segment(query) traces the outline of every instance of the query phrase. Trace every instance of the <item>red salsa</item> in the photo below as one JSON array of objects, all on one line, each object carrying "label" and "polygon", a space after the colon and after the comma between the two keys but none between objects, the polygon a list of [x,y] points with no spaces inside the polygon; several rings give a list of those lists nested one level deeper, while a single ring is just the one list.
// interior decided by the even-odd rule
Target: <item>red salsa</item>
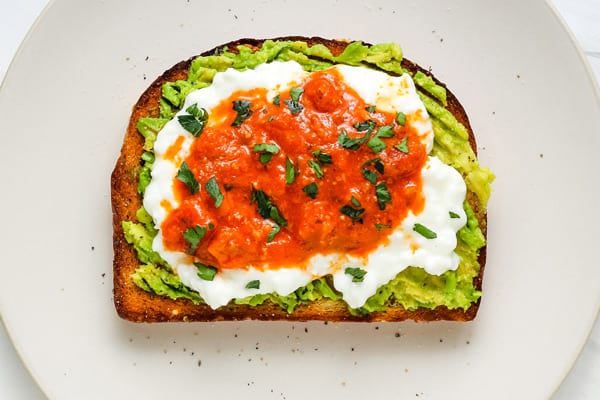
[{"label": "red salsa", "polygon": [[[268,100],[265,88],[237,92],[210,111],[208,124],[192,145],[185,163],[201,187],[194,195],[187,184],[176,178],[173,184],[180,205],[170,212],[162,224],[165,248],[195,255],[198,261],[219,268],[241,268],[268,264],[270,268],[305,265],[312,255],[340,252],[362,257],[384,242],[391,231],[400,224],[410,210],[417,214],[424,206],[421,188],[421,170],[427,157],[425,146],[403,115],[381,111],[363,101],[335,70],[311,73],[299,86],[281,92],[274,100]],[[173,158],[182,144],[176,142],[167,154]],[[198,240],[189,240],[195,234]]]}]

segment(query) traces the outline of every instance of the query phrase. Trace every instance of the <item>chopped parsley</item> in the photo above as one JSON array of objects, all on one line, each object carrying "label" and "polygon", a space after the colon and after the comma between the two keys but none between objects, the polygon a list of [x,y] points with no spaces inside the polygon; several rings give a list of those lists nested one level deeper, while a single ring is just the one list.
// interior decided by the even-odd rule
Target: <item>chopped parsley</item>
[{"label": "chopped parsley", "polygon": [[362,144],[368,139],[369,133],[366,133],[363,137],[355,138],[349,137],[346,130],[342,129],[338,138],[338,144],[345,148],[352,150],[358,150],[361,144]]},{"label": "chopped parsley", "polygon": [[208,115],[207,111],[203,108],[198,108],[197,103],[195,103],[184,110],[190,114],[180,115],[177,117],[179,122],[184,129],[190,133],[195,137],[198,137],[202,132],[208,120]]},{"label": "chopped parsley", "polygon": [[449,211],[449,214],[450,218],[455,219],[456,219],[460,218],[460,215],[452,211]]},{"label": "chopped parsley", "polygon": [[406,136],[400,143],[394,146],[394,148],[406,154],[410,153],[409,152],[408,143],[408,139]]},{"label": "chopped parsley", "polygon": [[250,108],[252,104],[250,101],[242,100],[236,100],[232,102],[233,106],[233,110],[237,112],[236,118],[234,120],[231,125],[235,127],[240,127],[244,120],[248,119],[252,115],[253,111]]},{"label": "chopped parsley", "polygon": [[375,223],[375,228],[379,231],[381,231],[383,229],[391,229],[392,227],[391,225],[387,224]]},{"label": "chopped parsley", "polygon": [[361,207],[361,204],[359,200],[354,196],[352,196],[351,199],[351,203],[356,207]]},{"label": "chopped parsley", "polygon": [[280,105],[280,96],[278,93],[274,98],[273,100],[273,104],[279,107]]},{"label": "chopped parsley", "polygon": [[377,108],[373,105],[372,105],[365,107],[365,110],[370,113],[374,113],[376,109]]},{"label": "chopped parsley", "polygon": [[357,131],[362,132],[368,132],[368,134],[372,133],[374,129],[376,126],[376,122],[373,120],[367,120],[362,122],[356,123],[353,126]]},{"label": "chopped parsley", "polygon": [[373,171],[367,168],[363,168],[362,170],[362,174],[365,179],[374,184],[376,184],[377,180],[377,174]]},{"label": "chopped parsley", "polygon": [[268,243],[272,242],[276,234],[280,232],[281,228],[278,224],[274,224],[272,229],[267,238],[267,243]]},{"label": "chopped parsley", "polygon": [[340,208],[340,212],[345,215],[351,218],[353,223],[358,223],[362,224],[363,223],[362,214],[364,214],[365,210],[364,208],[355,208],[349,205],[345,205]]},{"label": "chopped parsley", "polygon": [[380,138],[390,138],[395,135],[392,125],[387,125],[379,128],[376,134],[368,140],[367,145],[373,152],[378,153],[384,150],[387,146],[385,142]]},{"label": "chopped parsley", "polygon": [[307,194],[310,198],[315,199],[318,193],[319,187],[318,189],[318,185],[314,182],[311,183],[303,187],[302,191]]},{"label": "chopped parsley", "polygon": [[367,273],[367,271],[360,268],[358,268],[348,267],[344,269],[345,274],[352,276],[352,282],[361,282],[365,279],[364,278]]},{"label": "chopped parsley", "polygon": [[280,227],[287,226],[287,220],[281,216],[277,207],[273,204],[271,200],[262,190],[258,190],[252,187],[252,202],[256,202],[258,207],[258,212],[263,218],[272,220],[277,226],[273,229],[277,232],[272,232],[269,236],[270,242],[275,235],[280,231]]},{"label": "chopped parsley", "polygon": [[294,165],[292,161],[289,157],[286,157],[286,163],[285,172],[286,180],[286,184],[290,185],[291,184],[295,181],[296,173],[296,171]]},{"label": "chopped parsley", "polygon": [[299,103],[300,97],[305,90],[299,87],[295,87],[290,90],[290,99],[285,100],[285,103],[293,115],[296,115],[302,111],[304,107]]},{"label": "chopped parsley", "polygon": [[212,266],[203,264],[198,262],[194,262],[193,264],[195,265],[198,270],[197,276],[204,280],[209,281],[213,281],[215,276],[217,272],[217,268],[216,268]]},{"label": "chopped parsley", "polygon": [[333,163],[332,158],[332,156],[319,150],[316,150],[311,153],[317,160],[320,164],[324,165],[328,165]]},{"label": "chopped parsley", "polygon": [[189,168],[188,164],[184,161],[181,166],[176,178],[185,184],[189,189],[191,194],[196,194],[199,190],[199,184],[195,177],[193,173]]},{"label": "chopped parsley", "polygon": [[222,203],[224,199],[224,197],[220,190],[220,189],[215,176],[213,176],[205,183],[205,187],[207,191],[215,201],[215,207],[219,208]]},{"label": "chopped parsley", "polygon": [[207,228],[200,225],[197,225],[194,227],[186,229],[183,233],[183,237],[185,238],[189,245],[188,252],[192,254],[195,253],[197,247],[199,243],[205,235],[207,231]]},{"label": "chopped parsley", "polygon": [[245,287],[247,289],[259,289],[260,287],[260,280],[253,280],[249,282],[248,282]]},{"label": "chopped parsley", "polygon": [[308,163],[309,165],[313,170],[317,178],[321,179],[324,175],[323,171],[321,167],[317,162],[313,160],[309,160]]},{"label": "chopped parsley", "polygon": [[418,233],[424,237],[428,239],[433,239],[437,238],[437,234],[436,233],[425,226],[421,224],[417,223],[415,223],[412,230]]},{"label": "chopped parsley", "polygon": [[274,154],[278,154],[280,150],[278,146],[274,144],[266,143],[262,143],[260,144],[255,144],[253,148],[253,152],[260,153],[259,160],[263,165],[269,162]]},{"label": "chopped parsley", "polygon": [[376,194],[378,205],[380,210],[385,210],[386,206],[387,203],[391,203],[391,195],[389,191],[385,182],[382,182],[376,185]]},{"label": "chopped parsley", "polygon": [[406,116],[403,112],[399,111],[396,116],[396,121],[400,126],[404,126],[406,121]]}]

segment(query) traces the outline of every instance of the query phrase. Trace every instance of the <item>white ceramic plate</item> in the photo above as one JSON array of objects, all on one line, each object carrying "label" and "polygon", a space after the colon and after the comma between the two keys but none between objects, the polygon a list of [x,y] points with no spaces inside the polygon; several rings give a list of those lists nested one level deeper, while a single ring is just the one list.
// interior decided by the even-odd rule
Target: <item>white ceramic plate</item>
[{"label": "white ceramic plate", "polygon": [[[43,390],[51,399],[162,398],[200,397],[282,399],[329,398],[394,398],[467,399],[544,398],[550,396],[569,370],[589,332],[600,305],[600,271],[595,250],[600,215],[597,209],[600,136],[600,102],[582,58],[558,19],[543,1],[442,1],[260,1],[95,1],[55,0],[44,13],[13,62],[0,93],[0,176],[2,181],[0,242],[2,247],[0,311],[16,347]],[[242,37],[271,37],[291,34],[400,42],[407,57],[429,68],[453,90],[468,111],[477,134],[481,161],[497,174],[489,215],[489,246],[482,306],[476,322],[417,324],[238,323],[138,325],[119,320],[112,305],[112,255],[109,175],[116,160],[131,107],[151,80],[173,64],[216,45]]]}]

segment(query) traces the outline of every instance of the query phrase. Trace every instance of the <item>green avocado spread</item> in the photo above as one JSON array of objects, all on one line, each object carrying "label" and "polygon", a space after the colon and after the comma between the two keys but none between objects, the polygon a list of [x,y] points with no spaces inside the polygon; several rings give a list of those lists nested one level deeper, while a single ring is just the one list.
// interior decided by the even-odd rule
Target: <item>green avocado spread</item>
[{"label": "green avocado spread", "polygon": [[[138,191],[142,194],[150,181],[150,173],[154,159],[153,145],[158,133],[182,106],[185,98],[192,91],[209,86],[216,73],[231,68],[243,70],[276,60],[282,61],[295,60],[307,71],[321,70],[340,63],[378,69],[395,74],[407,72],[401,67],[402,51],[398,44],[364,45],[360,42],[353,42],[338,56],[332,55],[328,48],[319,44],[310,47],[302,41],[273,41],[267,40],[259,50],[254,51],[244,46],[238,46],[239,53],[233,53],[223,48],[212,55],[199,57],[192,61],[187,79],[164,83],[162,90],[159,118],[140,118],[136,127],[145,140],[139,175]],[[468,309],[482,294],[474,286],[474,279],[478,274],[480,267],[478,260],[479,252],[487,243],[470,204],[465,200],[464,206],[468,223],[458,232],[456,253],[460,258],[459,267],[454,271],[448,271],[438,276],[429,274],[417,266],[407,268],[382,287],[359,309],[349,309],[355,315],[384,311],[387,307],[400,305],[408,310],[445,306],[450,309]],[[446,89],[423,72],[412,74],[420,96],[431,118],[435,136],[434,145],[431,154],[458,170],[464,178],[468,188],[478,199],[480,209],[485,211],[494,177],[489,170],[480,166],[470,145],[468,131],[446,108]],[[143,290],[176,299],[185,298],[197,304],[204,302],[199,294],[184,285],[166,262],[152,248],[152,241],[157,233],[150,215],[141,207],[136,216],[138,221],[123,221],[126,242],[133,244],[141,264],[132,276],[133,282]],[[257,295],[233,301],[238,304],[258,305],[268,301],[278,305],[288,313],[292,313],[296,306],[324,298],[338,300],[342,297],[333,287],[330,276],[315,280],[284,297],[275,293]]]}]

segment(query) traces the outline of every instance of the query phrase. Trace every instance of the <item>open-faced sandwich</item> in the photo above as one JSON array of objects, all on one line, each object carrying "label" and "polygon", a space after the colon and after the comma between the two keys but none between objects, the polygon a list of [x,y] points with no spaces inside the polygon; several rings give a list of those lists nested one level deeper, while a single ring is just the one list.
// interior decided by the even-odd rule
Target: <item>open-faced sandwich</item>
[{"label": "open-faced sandwich", "polygon": [[131,321],[288,320],[364,321],[433,320],[472,320],[480,302],[486,243],[486,207],[493,175],[477,162],[475,139],[466,114],[453,94],[427,71],[404,58],[397,44],[370,44],[317,38],[289,37],[270,40],[244,39],[221,46],[171,67],[143,93],[133,110],[121,153],[111,177],[114,236],[114,299],[119,315]]}]

